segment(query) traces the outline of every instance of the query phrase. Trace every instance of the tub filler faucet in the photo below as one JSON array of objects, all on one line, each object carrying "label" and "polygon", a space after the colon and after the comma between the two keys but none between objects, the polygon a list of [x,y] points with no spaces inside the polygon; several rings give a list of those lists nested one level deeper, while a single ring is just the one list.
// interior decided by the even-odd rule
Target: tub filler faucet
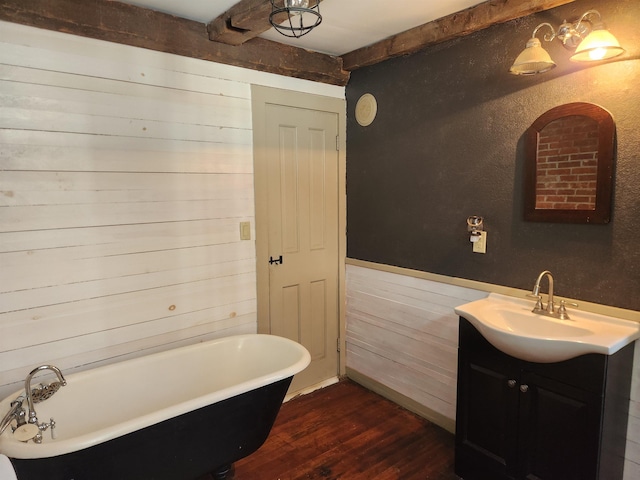
[{"label": "tub filler faucet", "polygon": [[[51,437],[55,439],[55,422],[52,417],[49,423],[39,423],[34,405],[49,398],[58,391],[60,387],[65,386],[67,383],[59,368],[52,365],[42,365],[32,370],[27,376],[25,380],[25,394],[27,402],[28,416],[26,423],[18,421],[18,425],[14,430],[14,435],[19,435],[21,441],[27,441],[32,439],[36,443],[42,443],[42,432],[51,427]],[[35,374],[45,370],[50,370],[56,374],[58,381],[54,381],[47,385],[40,384],[34,388],[31,387],[31,381]]]}]

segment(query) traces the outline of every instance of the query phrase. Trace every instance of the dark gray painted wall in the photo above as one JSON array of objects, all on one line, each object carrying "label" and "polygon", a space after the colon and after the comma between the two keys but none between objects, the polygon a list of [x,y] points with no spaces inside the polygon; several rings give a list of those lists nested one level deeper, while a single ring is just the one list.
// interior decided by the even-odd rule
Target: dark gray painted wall
[{"label": "dark gray painted wall", "polygon": [[[530,290],[539,271],[550,268],[556,281],[556,291],[559,295],[640,311],[640,33],[637,24],[640,13],[640,0],[578,1],[566,6],[494,27],[475,34],[354,72],[347,88],[348,115],[347,134],[347,257]],[[538,116],[556,105],[577,101],[592,102],[610,110],[616,122],[617,148],[612,222],[607,225],[584,225],[523,222],[523,133]],[[578,65],[567,60],[570,54],[558,41],[543,44],[559,66],[550,72],[532,77],[511,76],[507,71],[537,24],[546,21],[558,26],[565,18],[572,20],[595,7],[628,52],[617,61],[595,66]],[[468,215],[483,215],[488,233],[487,254],[474,254],[465,228]],[[371,92],[378,101],[378,116],[369,127],[360,127],[354,119],[354,109],[359,96]]]}]

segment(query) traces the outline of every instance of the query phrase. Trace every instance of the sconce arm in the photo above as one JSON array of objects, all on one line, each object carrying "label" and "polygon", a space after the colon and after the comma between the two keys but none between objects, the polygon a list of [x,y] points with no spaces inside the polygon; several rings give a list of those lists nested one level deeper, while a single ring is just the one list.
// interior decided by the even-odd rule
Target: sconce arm
[{"label": "sconce arm", "polygon": [[546,26],[550,29],[552,33],[550,37],[547,33],[543,37],[545,41],[550,42],[554,40],[556,38],[557,34],[556,30],[554,28],[550,23],[545,22],[540,24],[539,24],[534,30],[532,34],[532,38],[535,38],[538,32],[541,28]]},{"label": "sconce arm", "polygon": [[593,10],[589,10],[582,15],[576,24],[576,30],[586,18],[587,17],[591,15],[597,15],[598,19],[597,21],[598,23],[602,23],[602,17],[599,11],[592,9]]}]

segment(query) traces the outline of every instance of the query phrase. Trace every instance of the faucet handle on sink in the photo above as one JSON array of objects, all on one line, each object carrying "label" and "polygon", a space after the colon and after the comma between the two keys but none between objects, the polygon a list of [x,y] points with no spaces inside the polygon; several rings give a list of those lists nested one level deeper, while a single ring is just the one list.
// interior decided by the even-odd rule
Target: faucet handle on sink
[{"label": "faucet handle on sink", "polygon": [[535,312],[540,311],[544,309],[542,301],[542,295],[537,294],[533,293],[530,293],[526,295],[528,298],[532,298],[536,299],[536,304],[533,310]]},{"label": "faucet handle on sink", "polygon": [[569,302],[565,300],[561,300],[560,302],[560,306],[558,312],[558,318],[562,320],[570,320],[570,318],[567,313],[566,306],[567,304],[578,308],[578,304],[573,302]]}]

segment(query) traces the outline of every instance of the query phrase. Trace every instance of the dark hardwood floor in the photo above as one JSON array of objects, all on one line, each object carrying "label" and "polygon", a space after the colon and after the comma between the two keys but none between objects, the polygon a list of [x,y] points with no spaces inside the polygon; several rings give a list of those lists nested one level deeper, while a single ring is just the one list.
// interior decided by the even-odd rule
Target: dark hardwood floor
[{"label": "dark hardwood floor", "polygon": [[[454,442],[453,435],[353,382],[346,380],[339,383],[294,399],[283,405],[269,437],[265,443],[257,452],[235,464],[234,480],[452,480],[459,479],[453,472]],[[213,476],[205,476],[198,480],[212,480]]]}]

